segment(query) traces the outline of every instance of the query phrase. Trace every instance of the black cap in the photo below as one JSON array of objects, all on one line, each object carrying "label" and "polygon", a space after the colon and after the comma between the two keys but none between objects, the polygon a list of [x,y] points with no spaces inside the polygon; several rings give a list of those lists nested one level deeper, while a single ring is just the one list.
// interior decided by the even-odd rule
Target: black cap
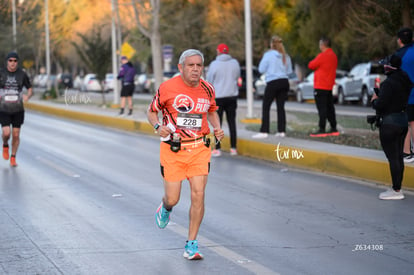
[{"label": "black cap", "polygon": [[398,37],[404,45],[411,43],[413,39],[413,33],[412,29],[408,28],[409,27],[404,27],[399,30],[397,34]]},{"label": "black cap", "polygon": [[10,52],[9,54],[8,52],[6,59],[12,58],[16,58],[18,61],[19,57],[18,54],[15,52]]}]

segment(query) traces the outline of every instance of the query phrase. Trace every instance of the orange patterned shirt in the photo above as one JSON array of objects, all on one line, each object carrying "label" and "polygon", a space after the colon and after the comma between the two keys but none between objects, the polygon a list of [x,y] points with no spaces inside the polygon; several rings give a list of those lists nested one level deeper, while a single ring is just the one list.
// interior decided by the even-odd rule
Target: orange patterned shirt
[{"label": "orange patterned shirt", "polygon": [[160,86],[149,107],[150,111],[155,112],[162,111],[164,127],[170,123],[177,129],[183,139],[192,139],[209,134],[210,130],[207,118],[207,112],[215,112],[218,108],[215,101],[215,91],[212,85],[202,79],[197,87],[191,87],[185,84],[180,75],[164,82]]}]

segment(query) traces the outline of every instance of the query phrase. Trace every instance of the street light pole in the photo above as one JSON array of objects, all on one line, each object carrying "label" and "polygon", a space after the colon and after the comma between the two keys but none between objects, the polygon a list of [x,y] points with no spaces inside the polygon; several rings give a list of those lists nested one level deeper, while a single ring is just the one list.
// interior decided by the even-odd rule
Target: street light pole
[{"label": "street light pole", "polygon": [[252,59],[252,49],[251,26],[251,15],[250,0],[245,0],[245,40],[246,46],[245,50],[246,58],[246,89],[247,109],[247,113],[246,118],[253,118],[253,90]]},{"label": "street light pole", "polygon": [[113,96],[114,94],[113,105],[115,106],[119,105],[119,96],[118,81],[116,80],[117,72],[117,65],[118,63],[116,50],[117,52],[117,45],[116,28],[115,23],[116,9],[115,0],[111,0],[112,10],[112,19],[111,32],[112,52],[112,72],[114,76],[114,89]]},{"label": "street light pole", "polygon": [[17,0],[11,0],[12,2],[12,17],[13,35],[13,47],[15,52],[17,52],[17,43],[16,38],[17,34],[16,27],[16,5],[15,1]]},{"label": "street light pole", "polygon": [[[51,88],[50,77],[51,66],[50,63],[50,50],[49,31],[49,17],[48,4],[48,0],[45,0],[45,33],[46,53],[46,64],[47,84],[47,89],[49,92]],[[58,91],[56,91],[56,96],[58,96]]]}]

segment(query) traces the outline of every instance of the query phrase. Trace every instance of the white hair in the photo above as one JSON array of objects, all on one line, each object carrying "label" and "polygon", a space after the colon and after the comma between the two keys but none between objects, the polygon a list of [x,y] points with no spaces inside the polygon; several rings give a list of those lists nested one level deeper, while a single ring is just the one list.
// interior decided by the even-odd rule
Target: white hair
[{"label": "white hair", "polygon": [[202,53],[198,50],[194,49],[187,49],[189,50],[185,50],[181,55],[179,59],[179,65],[180,63],[183,67],[184,66],[185,58],[193,56],[198,55],[202,58],[202,62],[204,65],[204,57]]}]

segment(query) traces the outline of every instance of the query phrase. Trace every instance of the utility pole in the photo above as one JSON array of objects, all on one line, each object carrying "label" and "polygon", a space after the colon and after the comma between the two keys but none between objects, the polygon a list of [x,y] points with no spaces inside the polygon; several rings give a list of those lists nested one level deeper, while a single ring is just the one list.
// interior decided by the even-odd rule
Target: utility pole
[{"label": "utility pole", "polygon": [[251,15],[250,0],[245,0],[245,39],[246,47],[245,45],[246,63],[246,89],[247,109],[247,113],[246,118],[253,118],[253,80],[252,67],[253,69],[252,62],[252,49],[251,26]]}]

